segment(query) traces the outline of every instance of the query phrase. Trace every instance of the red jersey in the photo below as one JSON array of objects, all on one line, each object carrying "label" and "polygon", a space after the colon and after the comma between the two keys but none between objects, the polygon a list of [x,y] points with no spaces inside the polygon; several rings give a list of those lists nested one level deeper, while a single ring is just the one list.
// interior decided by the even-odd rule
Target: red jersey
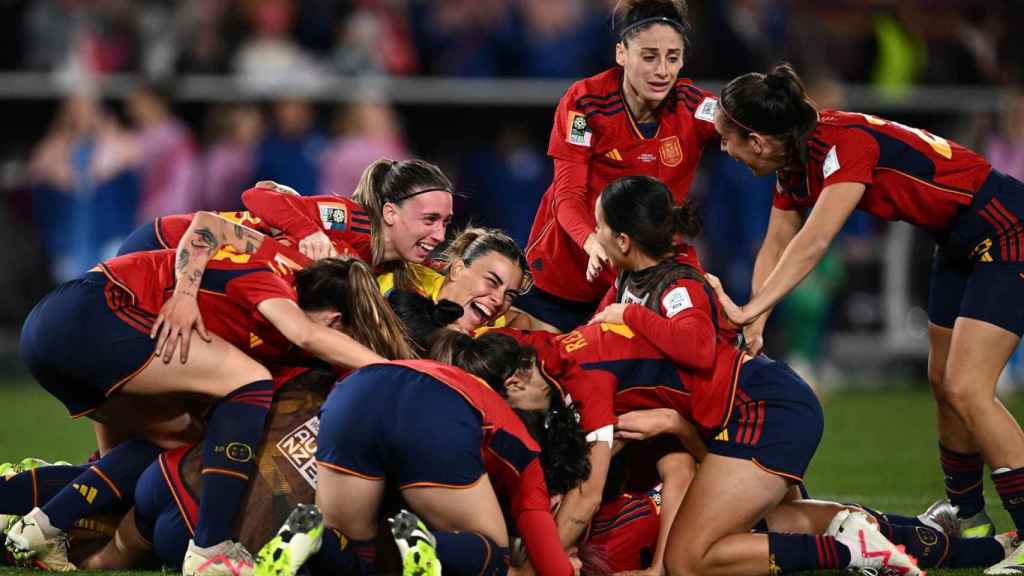
[{"label": "red jersey", "polygon": [[970,204],[974,194],[983,185],[991,170],[990,164],[978,154],[958,144],[922,130],[868,115],[824,109],[808,141],[809,156],[804,173],[779,170],[773,205],[778,209],[793,210],[812,207],[825,187],[838,183],[853,182],[865,184],[867,188],[857,208],[882,219],[907,221],[937,234],[948,230],[961,207]]},{"label": "red jersey", "polygon": [[[348,198],[327,195],[303,197],[279,192],[264,188],[251,188],[243,193],[241,200],[250,211],[218,212],[219,216],[234,222],[254,229],[269,236],[285,235],[300,240],[318,231],[324,232],[334,245],[339,254],[357,257],[368,263],[372,263],[372,248],[369,216],[359,204]],[[166,248],[175,249],[192,221],[193,213],[160,217],[155,224],[158,239]]]},{"label": "red jersey", "polygon": [[678,203],[686,198],[704,147],[717,136],[713,123],[717,98],[684,79],[678,81],[659,112],[657,132],[650,138],[644,138],[624,101],[621,88],[623,71],[617,67],[573,84],[558,104],[547,152],[555,161],[555,178],[540,203],[530,235],[526,254],[537,286],[546,292],[567,300],[596,303],[612,283],[614,276],[610,270],[593,282],[586,282],[585,273],[588,258],[582,248],[586,237],[595,230],[594,208],[596,199],[610,182],[627,175],[645,175],[655,177],[667,185]]},{"label": "red jersey", "polygon": [[649,566],[653,558],[660,527],[660,492],[656,490],[642,496],[626,493],[613,500],[603,504],[594,516],[586,544],[587,553],[594,557],[595,562],[612,574],[629,571],[637,571]]},{"label": "red jersey", "polygon": [[[267,299],[280,298],[298,301],[294,286],[294,273],[311,262],[295,250],[267,238],[255,254],[249,255],[221,249],[210,261],[203,275],[198,298],[200,312],[207,328],[254,359],[271,364],[278,362],[295,365],[298,358],[288,353],[299,351],[258,312],[256,306]],[[134,300],[133,306],[155,316],[173,291],[175,284],[174,262],[176,253],[170,249],[121,255],[103,263],[99,267],[109,279],[126,290]]]},{"label": "red jersey", "polygon": [[535,568],[543,576],[572,576],[573,569],[560,543],[556,525],[550,511],[550,497],[540,464],[540,448],[507,402],[482,380],[456,367],[428,360],[405,360],[391,363],[425,374],[448,386],[463,396],[467,403],[480,413],[484,435],[481,448],[486,471],[497,493],[506,501]]},{"label": "red jersey", "polygon": [[600,372],[590,372],[582,369],[571,355],[565,352],[558,335],[550,332],[522,330],[507,328],[498,328],[492,331],[511,336],[524,345],[529,346],[537,352],[538,365],[543,376],[566,404],[575,403],[580,415],[580,424],[590,443],[602,439],[611,442],[611,431],[616,422],[613,402],[616,386],[615,378]]}]

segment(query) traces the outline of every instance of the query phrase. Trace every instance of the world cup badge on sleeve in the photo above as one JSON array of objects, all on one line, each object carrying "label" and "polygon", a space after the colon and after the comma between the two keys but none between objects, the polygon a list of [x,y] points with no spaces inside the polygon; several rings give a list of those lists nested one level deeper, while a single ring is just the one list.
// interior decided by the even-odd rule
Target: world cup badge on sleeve
[{"label": "world cup badge on sleeve", "polygon": [[683,154],[681,144],[677,136],[672,136],[661,140],[659,151],[662,163],[667,166],[672,167],[678,166],[681,162],[683,158]]},{"label": "world cup badge on sleeve", "polygon": [[325,230],[345,231],[347,225],[347,211],[345,205],[339,203],[321,202],[318,205],[321,221]]},{"label": "world cup badge on sleeve", "polygon": [[586,116],[578,112],[573,111],[569,111],[569,129],[567,139],[568,143],[590,148],[592,137],[592,132],[588,126]]}]

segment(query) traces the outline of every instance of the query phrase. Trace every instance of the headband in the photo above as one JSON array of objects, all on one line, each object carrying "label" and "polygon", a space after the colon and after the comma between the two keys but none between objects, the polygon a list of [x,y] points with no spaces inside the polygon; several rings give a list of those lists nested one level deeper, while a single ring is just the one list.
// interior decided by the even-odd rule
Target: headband
[{"label": "headband", "polygon": [[455,195],[452,191],[446,188],[442,187],[434,187],[420,190],[398,197],[392,200],[386,200],[389,202],[396,204],[410,198],[423,194],[436,191],[441,191],[449,193]]},{"label": "headband", "polygon": [[720,101],[717,107],[726,117],[729,121],[738,126],[751,133],[760,132],[740,122],[733,117],[728,111],[724,104]]},{"label": "headband", "polygon": [[638,20],[630,24],[620,31],[619,36],[621,42],[631,31],[641,26],[653,23],[661,23],[669,25],[678,30],[681,34],[685,34],[687,30],[686,25],[676,19],[663,16],[657,16]]}]

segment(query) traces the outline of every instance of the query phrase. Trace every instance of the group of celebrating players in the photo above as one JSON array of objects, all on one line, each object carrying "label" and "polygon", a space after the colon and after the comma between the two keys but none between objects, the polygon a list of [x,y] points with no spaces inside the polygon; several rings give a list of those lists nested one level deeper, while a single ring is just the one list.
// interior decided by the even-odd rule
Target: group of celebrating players
[{"label": "group of celebrating players", "polygon": [[[1015,287],[1024,279],[1024,184],[994,171],[981,156],[941,137],[871,115],[817,109],[789,64],[735,78],[716,96],[678,77],[686,54],[687,20],[682,0],[622,0],[617,7],[616,68],[575,83],[558,104],[549,146],[555,169],[525,250],[499,230],[468,228],[445,242],[453,209],[453,185],[441,170],[429,162],[380,160],[368,166],[353,196],[301,196],[283,183],[261,182],[241,195],[247,212],[170,215],[137,229],[114,258],[50,292],[30,313],[21,332],[21,352],[35,379],[74,415],[93,420],[98,450],[85,465],[0,466],[0,518],[9,561],[52,571],[171,566],[191,575],[363,574],[399,569],[410,575],[620,573],[758,575],[845,568],[914,575],[929,567],[988,566],[987,575],[1024,571],[1024,551],[1013,532],[997,534],[983,507],[982,480],[985,463],[1017,529],[1024,527],[1024,432],[995,396],[995,380],[1024,332],[1024,309],[1012,304]],[[917,518],[883,514],[861,505],[812,500],[801,481],[823,435],[824,411],[808,385],[786,365],[759,353],[769,311],[811,271],[854,209],[927,228],[936,238],[929,307],[929,378],[936,401],[941,461],[948,496]],[[755,264],[750,302],[737,306],[687,242],[701,227],[686,197],[703,149],[716,144],[757,174],[778,174],[768,232]]]}]

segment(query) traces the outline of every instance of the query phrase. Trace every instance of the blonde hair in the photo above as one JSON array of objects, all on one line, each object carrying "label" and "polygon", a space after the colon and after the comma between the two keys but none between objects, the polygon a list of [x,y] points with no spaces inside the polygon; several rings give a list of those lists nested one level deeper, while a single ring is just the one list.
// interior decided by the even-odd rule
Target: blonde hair
[{"label": "blonde hair", "polygon": [[469,226],[461,231],[451,242],[442,255],[442,259],[450,265],[454,259],[460,259],[467,266],[480,257],[492,252],[496,252],[517,264],[523,276],[519,289],[523,293],[527,292],[533,285],[533,279],[525,256],[522,250],[514,240],[504,232],[498,229]]}]

